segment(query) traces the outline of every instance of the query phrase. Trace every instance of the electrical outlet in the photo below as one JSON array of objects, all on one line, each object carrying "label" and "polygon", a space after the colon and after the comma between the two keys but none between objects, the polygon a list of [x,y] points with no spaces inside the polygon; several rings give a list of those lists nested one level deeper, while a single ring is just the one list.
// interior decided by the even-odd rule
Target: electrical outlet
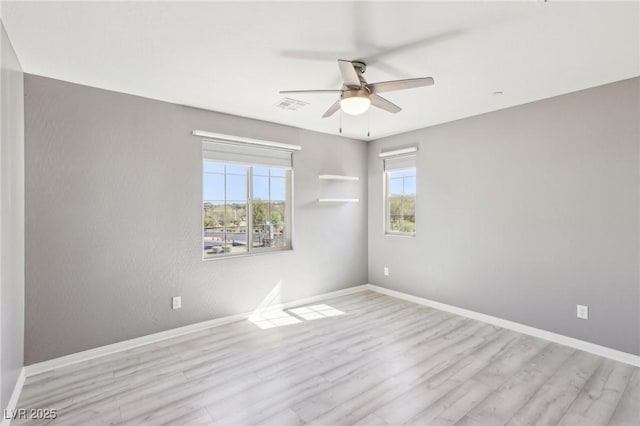
[{"label": "electrical outlet", "polygon": [[177,296],[172,298],[172,309],[180,309],[181,307],[181,296]]},{"label": "electrical outlet", "polygon": [[581,319],[588,320],[588,306],[584,305],[577,305],[577,317]]},{"label": "electrical outlet", "polygon": [[388,267],[384,267],[384,270],[383,271],[385,276],[389,276],[389,269]]}]

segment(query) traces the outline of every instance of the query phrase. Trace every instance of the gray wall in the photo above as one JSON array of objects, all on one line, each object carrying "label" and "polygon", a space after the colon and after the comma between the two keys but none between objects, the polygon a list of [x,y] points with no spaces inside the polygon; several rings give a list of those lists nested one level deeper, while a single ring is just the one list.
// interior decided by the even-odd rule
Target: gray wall
[{"label": "gray wall", "polygon": [[[371,283],[640,355],[639,198],[639,155],[640,79],[636,78],[379,140],[369,145],[369,279]],[[411,238],[383,236],[382,163],[377,155],[381,150],[418,143],[417,237]],[[576,319],[576,304],[590,305],[590,320]],[[390,276],[383,276],[383,266],[390,267]]]},{"label": "gray wall", "polygon": [[[367,282],[371,283],[537,327],[640,355],[640,222],[639,143],[640,79],[633,79],[380,140],[369,144],[268,123],[195,109],[28,75],[26,79],[27,296],[25,360],[28,364],[167,329],[253,309],[280,282],[283,302]],[[303,150],[295,155],[295,251],[236,259],[201,261],[201,212],[200,139],[188,135],[192,128],[303,145]],[[377,155],[380,150],[418,143],[418,235],[412,239],[382,235],[382,164]],[[318,205],[318,196],[360,197],[360,204]],[[360,182],[319,182],[318,173],[365,176]],[[589,304],[591,319],[584,321],[575,318],[575,304]],[[183,309],[170,311],[170,296],[183,296]],[[330,234],[349,236],[326,242]],[[382,276],[383,266],[390,266],[391,276]]]},{"label": "gray wall", "polygon": [[24,250],[24,196],[24,119],[23,72],[3,26],[0,22],[1,39],[0,44],[0,181],[1,186],[0,197],[0,375],[0,409],[6,408],[23,364],[25,255]]},{"label": "gray wall", "polygon": [[[107,344],[218,317],[253,310],[277,284],[281,282],[283,302],[367,283],[367,145],[363,142],[86,87],[35,76],[25,76],[26,105],[26,251],[27,255],[25,364],[29,364]],[[302,145],[303,149],[294,155],[295,251],[202,262],[201,257],[201,140],[189,134],[195,129]],[[323,191],[331,191],[317,176],[324,173],[358,175],[362,180],[337,189],[362,200],[359,204],[321,206],[316,201]],[[170,297],[182,295],[183,308],[170,311]]]}]

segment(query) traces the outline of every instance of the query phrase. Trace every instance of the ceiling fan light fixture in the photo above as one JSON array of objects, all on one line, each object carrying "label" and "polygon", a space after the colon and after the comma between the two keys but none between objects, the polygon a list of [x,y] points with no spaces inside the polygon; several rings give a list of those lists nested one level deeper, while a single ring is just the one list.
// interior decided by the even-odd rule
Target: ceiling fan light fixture
[{"label": "ceiling fan light fixture", "polygon": [[353,115],[358,115],[362,114],[368,110],[371,104],[368,94],[365,90],[355,90],[351,91],[345,91],[342,95],[340,102],[340,106],[343,111],[348,114]]}]

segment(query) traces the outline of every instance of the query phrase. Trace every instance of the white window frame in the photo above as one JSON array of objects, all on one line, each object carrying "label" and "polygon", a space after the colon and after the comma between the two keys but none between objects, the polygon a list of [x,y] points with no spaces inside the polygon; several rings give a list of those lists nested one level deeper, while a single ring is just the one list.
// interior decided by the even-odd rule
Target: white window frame
[{"label": "white window frame", "polygon": [[[218,253],[207,256],[203,250],[202,257],[204,261],[233,257],[250,256],[285,251],[289,251],[293,250],[293,169],[284,169],[286,186],[285,189],[285,212],[284,225],[286,246],[282,247],[253,247],[255,235],[253,224],[253,167],[264,167],[266,166],[248,164],[230,163],[222,161],[209,160],[203,158],[202,165],[202,178],[205,174],[204,166],[206,162],[222,164],[233,164],[247,167],[247,172],[246,176],[247,184],[247,250],[239,253],[227,252]],[[205,218],[205,212],[203,207],[201,220],[202,228],[202,236],[201,245],[204,246],[205,232],[204,222]],[[202,203],[206,202],[203,198]],[[280,168],[273,166],[272,168]]]},{"label": "white window frame", "polygon": [[[419,147],[415,146],[391,151],[381,152],[378,156],[383,159],[383,171],[382,175],[383,183],[382,187],[383,191],[383,233],[388,236],[411,237],[415,237],[417,232],[417,223],[418,199],[417,189],[418,185],[418,172],[416,162],[416,153]],[[412,232],[398,231],[391,230],[391,208],[389,200],[390,188],[390,172],[413,170],[415,174],[416,184],[416,193],[414,196],[414,222],[416,230]],[[385,162],[389,160],[395,160],[401,162],[407,162],[412,165],[403,166],[396,168],[388,169]]]},{"label": "white window frame", "polygon": [[[227,135],[199,130],[193,130],[192,135],[200,137],[203,145],[203,155],[201,161],[201,182],[203,186],[205,173],[204,166],[206,161],[217,163],[242,165],[247,166],[247,250],[239,253],[224,252],[205,256],[204,247],[205,229],[204,225],[205,215],[203,190],[201,186],[201,227],[202,233],[200,243],[202,254],[202,259],[205,261],[282,252],[293,251],[294,247],[294,185],[293,152],[301,150],[301,146],[269,141]],[[285,233],[287,245],[283,247],[253,247],[254,234],[253,225],[253,167],[260,167],[285,169],[286,192],[285,197]],[[267,164],[246,162],[237,162],[235,157],[230,161],[222,159],[218,160],[210,155],[204,156],[204,147],[207,143],[224,144],[231,146],[244,146],[259,149],[270,149],[281,152],[289,152],[290,156],[286,167],[276,164]],[[266,152],[267,156],[272,155]]]}]

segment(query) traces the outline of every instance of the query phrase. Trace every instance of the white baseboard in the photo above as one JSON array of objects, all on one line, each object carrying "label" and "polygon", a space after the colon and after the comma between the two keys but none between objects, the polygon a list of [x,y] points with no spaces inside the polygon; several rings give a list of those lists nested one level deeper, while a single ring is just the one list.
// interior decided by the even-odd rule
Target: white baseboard
[{"label": "white baseboard", "polygon": [[[234,322],[249,318],[254,312],[249,312],[219,318],[168,330],[96,348],[25,366],[26,377],[39,374],[44,372],[126,350],[175,337]],[[345,295],[367,290],[368,284],[352,287],[285,303],[268,306],[268,310],[274,310],[287,309],[333,297]]]},{"label": "white baseboard", "polygon": [[24,366],[20,372],[7,406],[0,420],[0,426],[9,426],[12,419],[4,417],[4,413],[10,413],[17,408],[18,399],[22,391],[26,376],[26,372]]},{"label": "white baseboard", "polygon": [[373,291],[394,297],[473,319],[525,334],[551,341],[557,343],[635,366],[640,367],[640,356],[635,355],[559,334],[488,315],[427,299],[370,284],[367,284],[367,288]]},{"label": "white baseboard", "polygon": [[99,347],[29,365],[25,367],[27,377],[92,359],[119,352],[183,335],[245,319],[249,316],[243,313],[219,318],[168,330],[144,336]]},{"label": "white baseboard", "polygon": [[[640,356],[627,353],[577,339],[492,316],[396,291],[370,284],[365,284],[272,306],[268,309],[287,309],[333,297],[369,290],[455,314],[478,320],[511,330],[537,337],[632,365],[640,367]],[[253,312],[248,312],[215,319],[144,336],[76,353],[23,367],[22,384],[24,378],[55,369],[126,350],[152,343],[249,318]]]}]

